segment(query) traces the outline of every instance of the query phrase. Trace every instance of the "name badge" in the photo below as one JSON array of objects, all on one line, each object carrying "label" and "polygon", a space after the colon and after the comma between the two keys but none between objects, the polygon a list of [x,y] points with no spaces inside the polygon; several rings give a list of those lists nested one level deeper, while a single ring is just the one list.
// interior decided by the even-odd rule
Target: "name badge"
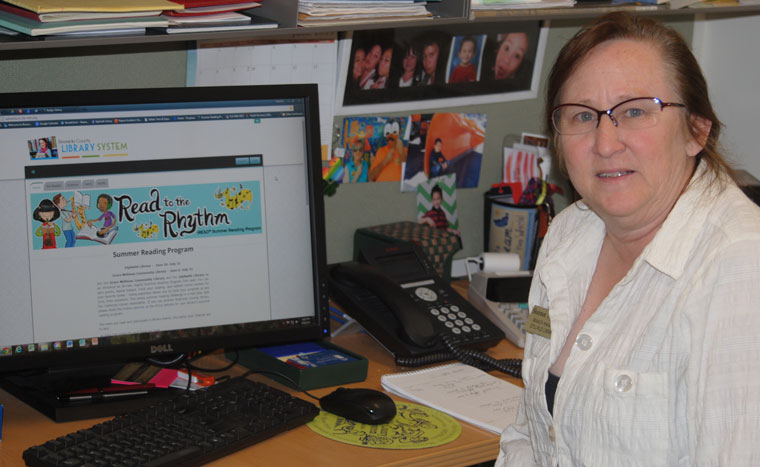
[{"label": "name badge", "polygon": [[526,332],[547,338],[551,338],[551,323],[548,309],[538,306],[534,306],[525,325]]}]

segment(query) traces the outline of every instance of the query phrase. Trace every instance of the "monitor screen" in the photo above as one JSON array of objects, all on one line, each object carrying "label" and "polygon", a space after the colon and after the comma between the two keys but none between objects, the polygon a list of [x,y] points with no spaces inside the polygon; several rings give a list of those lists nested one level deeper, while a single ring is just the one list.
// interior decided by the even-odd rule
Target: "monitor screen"
[{"label": "monitor screen", "polygon": [[219,348],[234,348],[321,338],[329,333],[325,274],[326,266],[316,85],[283,85],[26,93],[0,95],[0,211],[2,238],[0,245],[0,371],[117,361]]}]

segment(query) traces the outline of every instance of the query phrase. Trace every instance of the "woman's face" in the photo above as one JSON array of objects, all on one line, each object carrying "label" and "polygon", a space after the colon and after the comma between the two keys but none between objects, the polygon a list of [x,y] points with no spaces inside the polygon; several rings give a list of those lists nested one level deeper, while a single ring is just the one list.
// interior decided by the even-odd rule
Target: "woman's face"
[{"label": "woman's face", "polygon": [[38,214],[41,219],[45,222],[49,222],[54,216],[54,211],[39,211]]},{"label": "woman's face", "polygon": [[39,141],[39,145],[41,150],[45,150],[47,147],[47,143],[45,139],[40,139]]},{"label": "woman's face", "polygon": [[405,55],[402,62],[402,67],[404,71],[408,74],[412,74],[414,71],[417,65],[418,58],[413,49],[409,49]]},{"label": "woman's face", "polygon": [[[628,130],[615,127],[608,116],[603,115],[597,129],[585,134],[575,135],[557,135],[559,154],[564,158],[571,181],[588,205],[610,226],[619,226],[631,233],[663,221],[690,178],[695,162],[694,156],[703,148],[689,133],[684,109],[675,107],[665,107],[656,126],[640,130]],[[560,103],[580,103],[596,109],[608,109],[627,99],[638,97],[658,97],[664,102],[680,102],[667,65],[653,46],[644,42],[625,40],[616,40],[603,43],[593,48],[578,65],[576,70],[564,84],[560,94]],[[697,117],[696,124],[704,131],[709,132],[709,122]]]},{"label": "woman's face", "polygon": [[363,71],[364,67],[364,63],[365,53],[363,49],[357,49],[354,56],[353,73],[354,78],[358,78]]},{"label": "woman's face", "polygon": [[392,54],[392,49],[389,48],[384,51],[381,59],[378,66],[378,74],[381,76],[388,76],[390,70]]},{"label": "woman's face", "polygon": [[366,56],[364,61],[364,65],[365,71],[369,71],[375,69],[376,66],[381,58],[382,52],[380,45],[374,45]]},{"label": "woman's face", "polygon": [[528,45],[528,38],[526,33],[509,33],[501,43],[498,50],[494,67],[494,75],[495,79],[506,79],[514,73],[523,61]]}]

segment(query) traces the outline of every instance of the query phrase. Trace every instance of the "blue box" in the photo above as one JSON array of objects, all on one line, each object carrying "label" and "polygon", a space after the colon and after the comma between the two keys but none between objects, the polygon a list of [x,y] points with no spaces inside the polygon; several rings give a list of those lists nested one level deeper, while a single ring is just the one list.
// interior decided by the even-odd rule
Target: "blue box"
[{"label": "blue box", "polygon": [[0,404],[0,441],[2,441],[2,431],[3,413],[3,406],[4,405]]}]

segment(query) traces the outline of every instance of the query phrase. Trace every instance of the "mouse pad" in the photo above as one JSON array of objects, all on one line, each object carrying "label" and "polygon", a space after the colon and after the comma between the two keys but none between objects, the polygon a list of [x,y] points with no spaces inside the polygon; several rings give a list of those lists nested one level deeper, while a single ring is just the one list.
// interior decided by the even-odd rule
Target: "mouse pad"
[{"label": "mouse pad", "polygon": [[357,446],[387,449],[419,449],[433,447],[445,444],[458,438],[462,430],[460,423],[452,417],[440,411],[424,406],[408,402],[394,401],[397,408],[397,414],[389,423],[378,425],[372,425],[355,422],[333,414],[323,411],[313,420],[307,424],[312,431],[333,440]]}]

